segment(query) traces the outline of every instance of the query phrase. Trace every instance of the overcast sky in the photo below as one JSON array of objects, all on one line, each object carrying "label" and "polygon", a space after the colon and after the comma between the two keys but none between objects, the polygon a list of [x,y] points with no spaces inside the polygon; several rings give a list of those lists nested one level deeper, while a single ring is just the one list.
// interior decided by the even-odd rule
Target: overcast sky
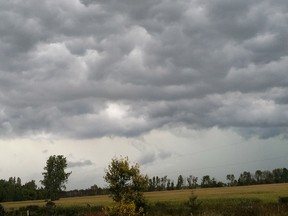
[{"label": "overcast sky", "polygon": [[150,176],[157,175],[175,179],[179,174],[202,176],[208,174],[222,181],[228,173],[238,174],[245,170],[252,171],[288,167],[288,141],[288,0],[85,0],[1,0],[0,5],[0,154],[0,178],[6,179],[10,176],[20,176],[23,182],[35,179],[38,184],[47,159],[52,154],[62,154],[68,159],[71,174],[68,189],[87,188],[94,184],[104,185],[103,178],[105,168],[114,156],[128,156],[131,161],[139,163],[142,171]]}]

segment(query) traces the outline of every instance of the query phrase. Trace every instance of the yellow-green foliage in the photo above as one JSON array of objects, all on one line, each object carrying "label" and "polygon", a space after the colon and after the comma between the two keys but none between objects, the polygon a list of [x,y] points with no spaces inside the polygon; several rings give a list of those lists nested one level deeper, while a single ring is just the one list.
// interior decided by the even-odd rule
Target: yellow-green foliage
[{"label": "yellow-green foliage", "polygon": [[138,214],[143,212],[142,208],[141,210],[140,208],[139,212],[136,212],[136,204],[135,206],[134,202],[125,203],[121,201],[122,202],[116,203],[113,206],[109,207],[106,208],[106,215],[111,216],[134,216],[138,215]]}]

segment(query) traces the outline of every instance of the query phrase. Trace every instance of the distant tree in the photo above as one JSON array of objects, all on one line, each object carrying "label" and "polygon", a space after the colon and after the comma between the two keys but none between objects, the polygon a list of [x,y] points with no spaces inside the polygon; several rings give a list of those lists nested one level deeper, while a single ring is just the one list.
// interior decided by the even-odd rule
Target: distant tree
[{"label": "distant tree", "polygon": [[193,177],[192,180],[193,187],[196,188],[197,186],[198,177]]},{"label": "distant tree", "polygon": [[283,168],[282,182],[285,183],[287,183],[288,181],[288,169],[287,168]]},{"label": "distant tree", "polygon": [[71,174],[71,172],[64,172],[67,167],[67,163],[66,158],[62,155],[52,155],[54,156],[50,156],[46,163],[46,165],[44,168],[45,172],[42,173],[44,178],[40,181],[45,188],[47,192],[48,197],[52,200],[60,199],[59,198],[59,196],[63,188],[65,191],[66,187],[65,185],[68,181],[68,179]]},{"label": "distant tree", "polygon": [[17,186],[21,187],[22,186],[21,179],[20,177],[17,177],[16,184]]},{"label": "distant tree", "polygon": [[34,200],[38,198],[37,195],[37,186],[35,182],[35,180],[31,180],[33,181],[30,181],[26,183],[22,186],[23,194],[25,198],[25,200]]},{"label": "distant tree", "polygon": [[187,178],[188,187],[189,189],[196,188],[197,185],[198,177],[196,177],[191,175],[188,177]]},{"label": "distant tree", "polygon": [[171,184],[170,190],[174,190],[175,188],[174,181],[172,181]]},{"label": "distant tree", "polygon": [[14,177],[9,177],[9,178],[8,182],[12,184],[13,185],[17,184],[16,183],[16,178]]},{"label": "distant tree", "polygon": [[281,168],[276,168],[278,169],[274,169],[272,172],[273,176],[273,179],[274,183],[282,183],[282,181],[283,169]]},{"label": "distant tree", "polygon": [[28,182],[23,185],[23,187],[24,187],[30,190],[37,190],[37,186],[35,182],[35,180],[32,180]]},{"label": "distant tree", "polygon": [[153,189],[153,191],[156,190],[156,177],[154,176],[152,180],[152,182],[151,186]]},{"label": "distant tree", "polygon": [[240,176],[238,180],[238,185],[253,185],[251,184],[255,183],[255,181],[252,176],[250,172],[244,171],[244,172],[240,174]]},{"label": "distant tree", "polygon": [[157,175],[156,178],[156,190],[160,191],[161,187],[160,186],[160,179]]},{"label": "distant tree", "polygon": [[257,170],[255,173],[255,180],[257,184],[262,184],[263,182],[263,175],[262,177],[263,174],[261,170]]},{"label": "distant tree", "polygon": [[161,182],[160,186],[161,190],[165,190],[166,189],[167,181],[167,176],[165,176],[161,178]]},{"label": "distant tree", "polygon": [[231,186],[234,186],[235,184],[235,178],[234,174],[228,174],[226,177],[226,178],[229,182],[230,187]]},{"label": "distant tree", "polygon": [[211,185],[211,180],[209,175],[206,175],[202,177],[201,187],[204,188],[210,187]]},{"label": "distant tree", "polygon": [[178,178],[176,187],[177,189],[181,189],[182,188],[184,183],[184,179],[182,175],[179,175]]},{"label": "distant tree", "polygon": [[95,183],[94,185],[90,187],[91,192],[92,190],[92,195],[97,195],[98,193],[99,188]]},{"label": "distant tree", "polygon": [[169,179],[167,179],[167,188],[166,186],[167,190],[171,190],[171,180]]},{"label": "distant tree", "polygon": [[274,177],[271,171],[265,170],[267,171],[263,171],[262,173],[263,183],[267,184],[271,184],[274,183]]},{"label": "distant tree", "polygon": [[140,207],[144,207],[145,201],[143,193],[148,187],[148,177],[141,174],[140,169],[138,164],[131,165],[127,157],[123,158],[114,158],[105,171],[104,179],[108,183],[111,194],[112,199],[121,206],[125,205],[129,206],[131,203],[136,206],[136,210],[139,210]]}]

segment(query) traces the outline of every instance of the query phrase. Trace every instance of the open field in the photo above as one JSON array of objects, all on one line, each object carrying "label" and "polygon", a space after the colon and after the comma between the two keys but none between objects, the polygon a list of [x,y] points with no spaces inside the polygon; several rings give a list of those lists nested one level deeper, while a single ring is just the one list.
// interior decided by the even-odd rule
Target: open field
[{"label": "open field", "polygon": [[[153,192],[149,192],[145,193],[146,198],[151,202],[163,201],[178,202],[186,201],[191,194],[192,190],[197,197],[198,195],[199,200],[206,202],[222,199],[234,199],[243,198],[252,199],[256,198],[264,202],[270,203],[274,203],[278,201],[279,196],[288,196],[288,184],[272,184],[268,185],[256,185],[252,186],[230,187],[214,188],[187,190],[177,190],[169,191]],[[87,206],[87,204],[91,205],[106,206],[112,203],[111,199],[107,196],[89,196],[85,197],[81,197],[65,198],[56,201],[56,206]],[[44,206],[45,204],[44,200],[36,200],[38,201],[10,202],[1,203],[6,210],[11,209],[16,209],[24,206],[33,205]]]},{"label": "open field", "polygon": [[264,202],[277,202],[280,195],[281,196],[288,196],[288,184],[271,184],[267,185],[263,185],[243,186],[232,187],[210,188],[201,188],[193,190],[178,190],[173,191],[153,192],[149,192],[145,194],[148,200],[153,201],[182,201],[187,200],[190,195],[192,191],[198,196],[199,200],[206,201],[204,200],[221,199],[229,199],[248,198],[246,199],[252,198],[256,198]]}]

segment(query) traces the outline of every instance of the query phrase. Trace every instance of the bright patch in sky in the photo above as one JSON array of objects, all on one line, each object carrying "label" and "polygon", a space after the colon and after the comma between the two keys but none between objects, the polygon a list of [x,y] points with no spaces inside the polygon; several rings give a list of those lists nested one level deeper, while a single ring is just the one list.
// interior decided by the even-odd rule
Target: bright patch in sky
[{"label": "bright patch in sky", "polygon": [[127,113],[127,111],[128,107],[126,106],[120,105],[112,103],[109,103],[107,106],[107,107],[104,112],[109,118],[120,120],[126,117]]}]

